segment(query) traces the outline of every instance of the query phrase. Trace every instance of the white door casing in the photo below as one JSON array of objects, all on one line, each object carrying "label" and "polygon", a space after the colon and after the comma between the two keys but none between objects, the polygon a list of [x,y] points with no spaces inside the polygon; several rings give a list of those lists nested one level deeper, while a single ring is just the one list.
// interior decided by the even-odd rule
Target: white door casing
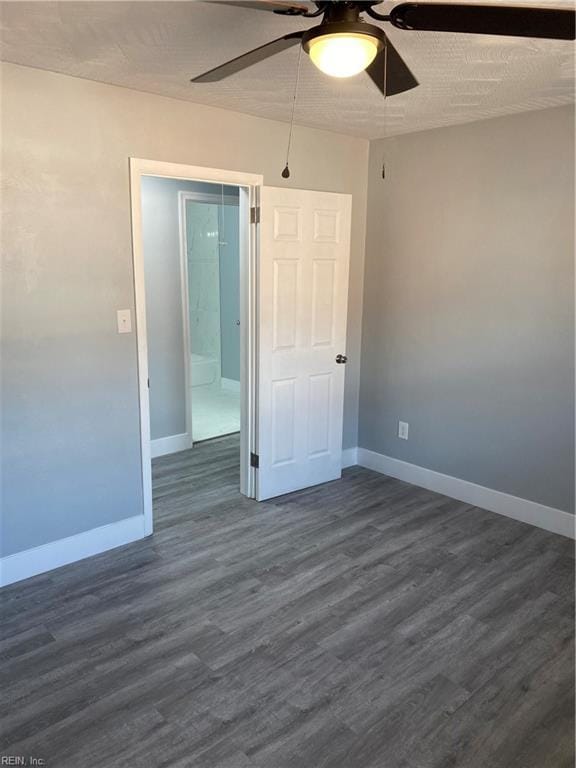
[{"label": "white door casing", "polygon": [[345,365],[336,363],[337,354],[345,355],[350,237],[351,195],[280,188],[263,187],[261,191],[259,270],[258,450],[257,499],[261,500],[339,478],[341,473],[343,408]]},{"label": "white door casing", "polygon": [[241,398],[240,491],[250,497],[255,497],[255,472],[250,466],[249,458],[257,443],[255,406],[256,402],[256,346],[254,342],[256,335],[256,262],[257,240],[256,225],[249,223],[249,209],[256,204],[263,179],[262,175],[130,157],[130,184],[137,350],[143,505],[145,535],[153,534],[153,517],[152,490],[148,354],[146,324],[146,292],[142,233],[141,178],[146,175],[238,186],[240,190],[240,248],[241,270],[240,282],[241,300]]}]

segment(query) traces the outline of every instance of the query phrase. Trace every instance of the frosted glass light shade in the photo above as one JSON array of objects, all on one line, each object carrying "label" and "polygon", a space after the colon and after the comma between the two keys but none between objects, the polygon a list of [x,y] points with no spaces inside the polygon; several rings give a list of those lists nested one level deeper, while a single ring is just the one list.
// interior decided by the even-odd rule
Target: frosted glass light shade
[{"label": "frosted glass light shade", "polygon": [[372,36],[358,33],[338,33],[318,36],[309,42],[309,55],[315,65],[324,73],[337,78],[344,78],[354,76],[367,68],[377,55],[379,48],[378,40]]}]

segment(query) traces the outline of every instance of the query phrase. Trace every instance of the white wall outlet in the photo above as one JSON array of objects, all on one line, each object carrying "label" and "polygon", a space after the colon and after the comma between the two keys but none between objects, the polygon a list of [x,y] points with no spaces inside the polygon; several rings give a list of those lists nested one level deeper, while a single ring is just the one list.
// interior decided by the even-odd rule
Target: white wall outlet
[{"label": "white wall outlet", "polygon": [[117,329],[119,334],[124,333],[130,333],[132,330],[131,309],[126,309],[122,310],[117,310]]},{"label": "white wall outlet", "polygon": [[407,422],[399,421],[398,424],[398,437],[401,439],[408,440],[409,430],[409,425]]}]

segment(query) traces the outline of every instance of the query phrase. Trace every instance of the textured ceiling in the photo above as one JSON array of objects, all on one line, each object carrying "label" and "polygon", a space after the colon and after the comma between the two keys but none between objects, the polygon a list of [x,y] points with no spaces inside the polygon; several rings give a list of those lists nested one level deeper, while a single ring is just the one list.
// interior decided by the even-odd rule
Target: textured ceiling
[{"label": "textured ceiling", "polygon": [[[1,2],[0,56],[6,61],[284,121],[289,120],[299,52],[298,46],[217,84],[189,84],[189,78],[287,32],[310,27],[318,21],[205,3],[160,1],[131,2]],[[302,53],[300,82],[295,117],[296,123],[371,138],[375,138],[564,104],[574,101],[574,44],[570,42],[434,33],[404,32],[384,25],[390,37],[418,79],[421,87],[384,101],[365,74],[348,80],[334,80],[317,71],[306,55]],[[572,0],[510,0],[507,4],[574,8]],[[386,12],[396,3],[386,2],[377,10]]]}]

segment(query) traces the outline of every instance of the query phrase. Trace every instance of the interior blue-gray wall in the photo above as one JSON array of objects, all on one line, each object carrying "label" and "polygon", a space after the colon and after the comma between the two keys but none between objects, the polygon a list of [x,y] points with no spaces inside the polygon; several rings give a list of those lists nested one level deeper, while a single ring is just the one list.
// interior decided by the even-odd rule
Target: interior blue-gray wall
[{"label": "interior blue-gray wall", "polygon": [[[362,447],[430,469],[569,512],[574,508],[574,108],[561,107],[391,138],[371,143],[369,177],[367,244],[365,269],[359,443]],[[409,440],[397,437],[399,419],[410,423]],[[380,175],[383,159],[386,164],[386,180]]]}]

